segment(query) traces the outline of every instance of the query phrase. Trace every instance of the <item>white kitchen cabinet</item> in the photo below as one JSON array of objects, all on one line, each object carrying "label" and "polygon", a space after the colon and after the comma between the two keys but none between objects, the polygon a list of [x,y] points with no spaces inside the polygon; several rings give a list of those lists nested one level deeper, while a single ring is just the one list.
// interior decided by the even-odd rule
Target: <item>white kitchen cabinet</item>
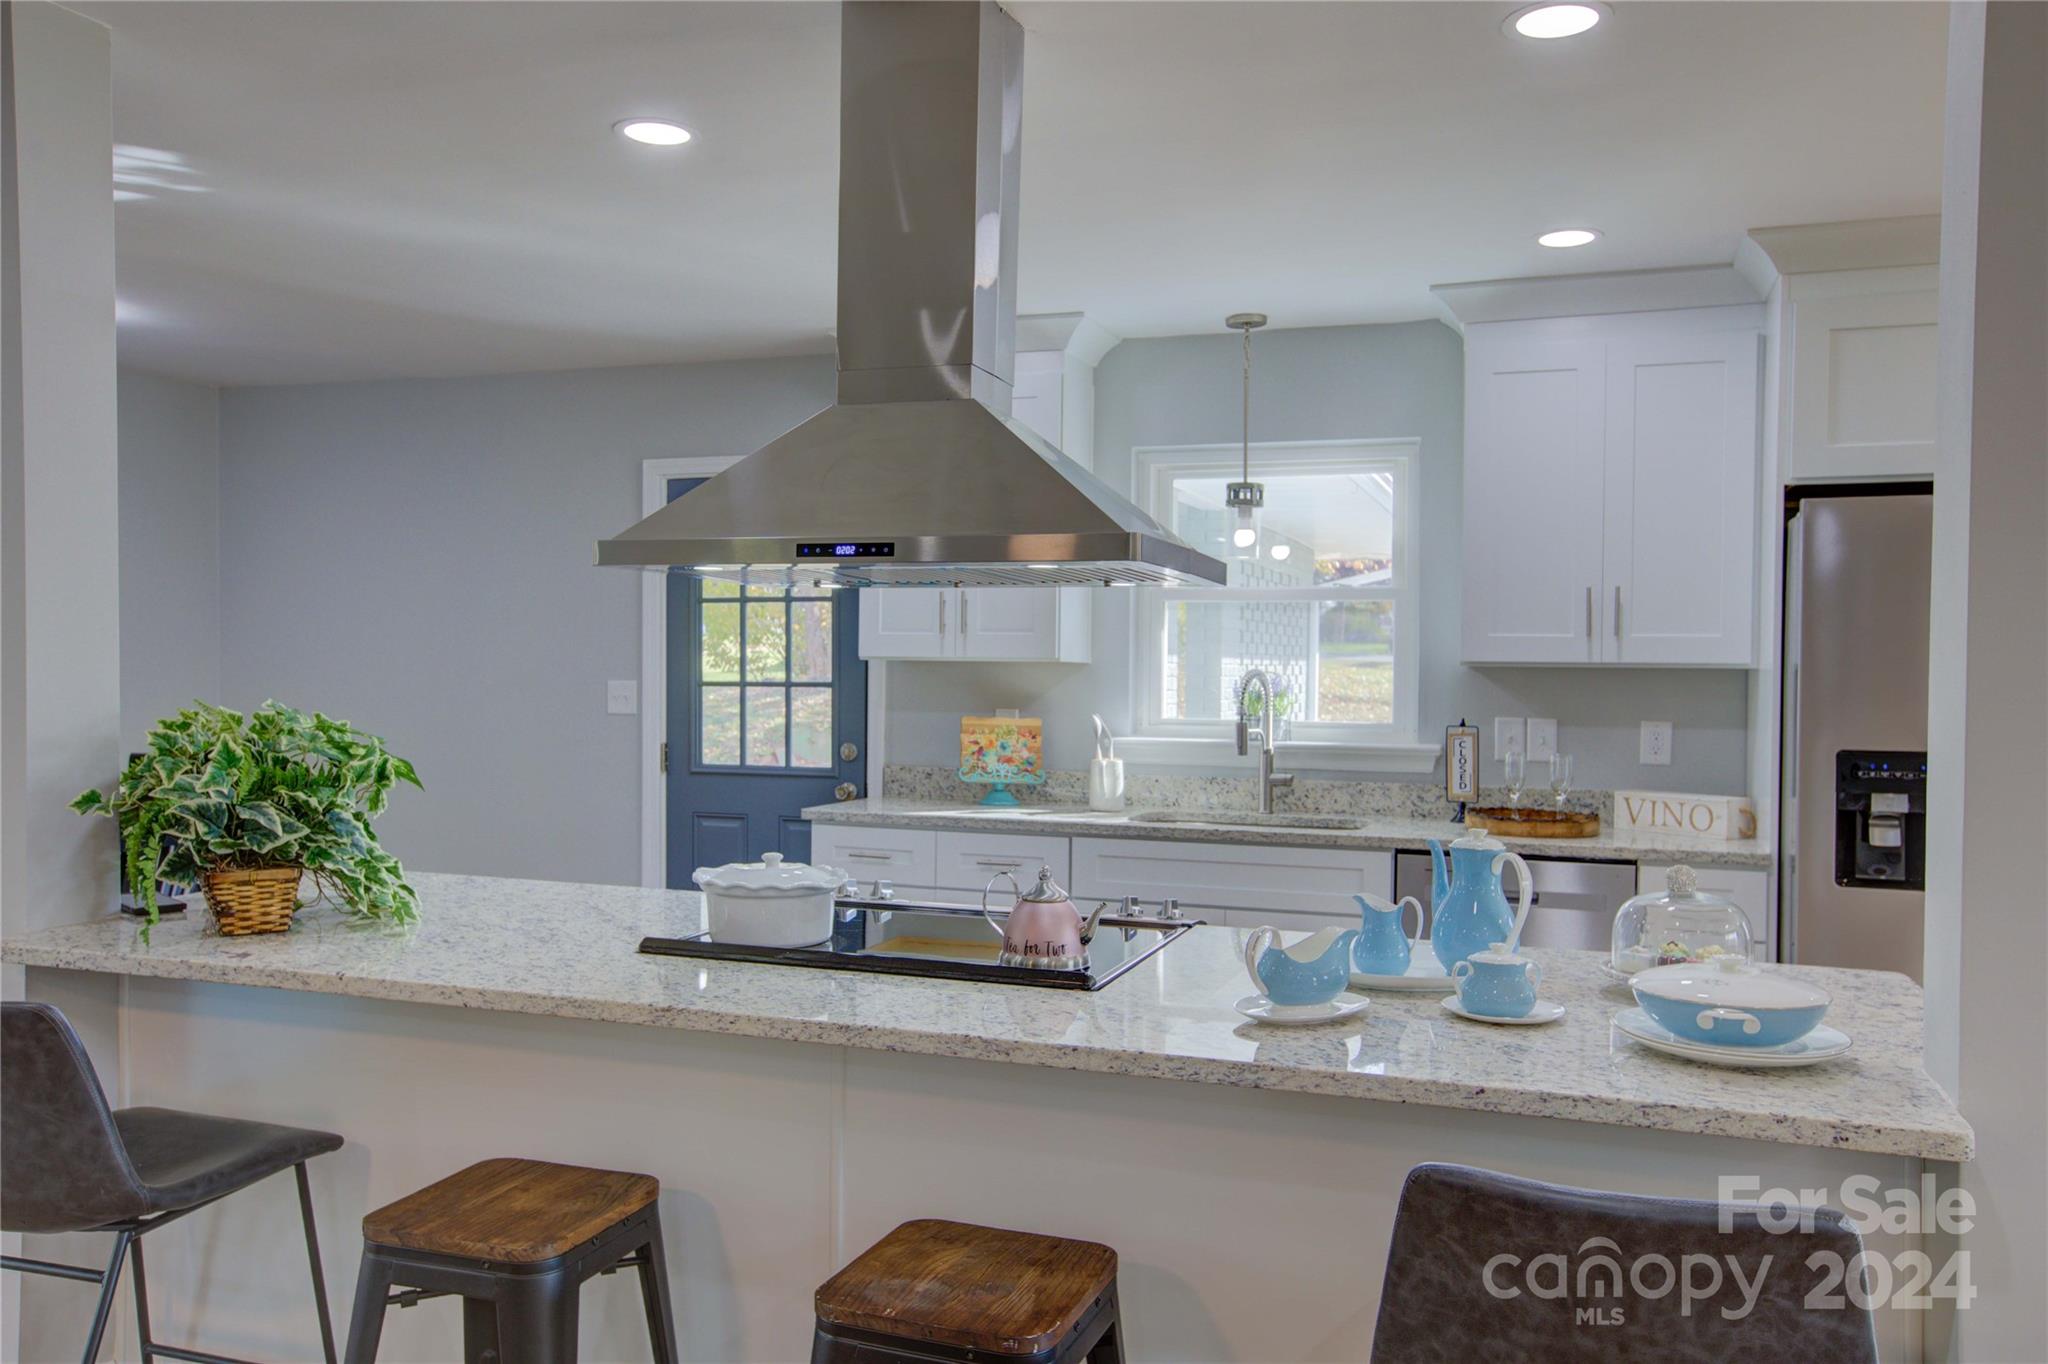
[{"label": "white kitchen cabinet", "polygon": [[[1091,658],[1092,587],[1018,587],[954,589],[896,588],[862,590],[859,651],[864,659],[1057,662],[1086,664]],[[1093,441],[1079,441],[1080,431],[1070,429],[1087,413],[1092,420],[1092,364],[1082,368],[1061,351],[1024,351],[1016,356],[1012,416],[1080,462]]]},{"label": "white kitchen cabinet", "polygon": [[[1053,880],[1065,889],[1071,880],[1069,841],[1065,836],[1052,836],[943,831],[937,833],[937,860],[936,883],[940,890],[979,896],[995,876],[1009,874],[1025,890],[1034,885],[1041,870],[1050,870]],[[1001,898],[1000,892],[991,903],[1008,904],[1013,897]]]},{"label": "white kitchen cabinet", "polygon": [[1759,335],[1754,328],[1673,324],[1660,328],[1637,320],[1565,319],[1471,327],[1467,336],[1467,432],[1464,479],[1462,647],[1466,663],[1747,667],[1754,662]]},{"label": "white kitchen cabinet", "polygon": [[[1768,961],[1776,961],[1775,917],[1770,891],[1770,875],[1767,871],[1705,867],[1695,869],[1697,890],[1722,896],[1739,907],[1747,918],[1758,958]],[[1662,892],[1668,888],[1668,878],[1673,864],[1642,863],[1638,869],[1638,894]]]},{"label": "white kitchen cabinet", "polygon": [[869,827],[820,822],[812,822],[812,863],[843,870],[865,885],[878,879],[893,881],[898,893],[928,891],[936,885],[938,835],[932,830]]},{"label": "white kitchen cabinet", "polygon": [[1932,478],[1936,464],[1935,419],[1937,372],[1937,293],[1933,288],[1895,292],[1816,295],[1818,278],[1794,294],[1789,325],[1791,437],[1786,460],[1786,478],[1793,482],[1851,479]]},{"label": "white kitchen cabinet", "polygon": [[1325,923],[1356,920],[1358,911],[1350,896],[1363,891],[1386,897],[1392,888],[1392,854],[1382,851],[1213,844],[1147,840],[1079,838],[1072,840],[1073,894],[1092,900],[1138,895],[1152,911],[1164,897],[1178,898],[1187,913],[1211,921],[1296,927],[1298,915]]},{"label": "white kitchen cabinet", "polygon": [[1590,663],[1599,661],[1596,600],[1602,583],[1605,354],[1598,342],[1492,343],[1473,337],[1468,342],[1466,409],[1463,653],[1467,663]]},{"label": "white kitchen cabinet", "polygon": [[858,650],[864,659],[911,659],[983,661],[1089,662],[1091,650],[1092,616],[1089,587],[1021,588],[862,589]]},{"label": "white kitchen cabinet", "polygon": [[1601,661],[1626,664],[1747,666],[1753,663],[1760,338],[1752,332],[1612,342],[1607,348],[1603,579],[1607,626],[1601,640]]}]

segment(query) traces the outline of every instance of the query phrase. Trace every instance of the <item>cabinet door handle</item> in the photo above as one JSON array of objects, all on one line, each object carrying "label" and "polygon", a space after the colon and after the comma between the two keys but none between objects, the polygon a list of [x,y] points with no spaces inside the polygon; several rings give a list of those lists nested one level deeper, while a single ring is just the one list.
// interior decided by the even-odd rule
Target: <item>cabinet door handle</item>
[{"label": "cabinet door handle", "polygon": [[968,632],[968,599],[964,590],[960,594],[959,615],[959,628],[963,638]]},{"label": "cabinet door handle", "polygon": [[1023,865],[1021,861],[989,858],[976,859],[975,866],[984,869],[1013,871],[1020,870]]},{"label": "cabinet door handle", "polygon": [[938,630],[942,639],[946,631],[946,599],[942,592],[938,605]]},{"label": "cabinet door handle", "polygon": [[1586,590],[1585,607],[1586,633],[1589,640],[1595,636],[1594,613],[1594,589],[1590,584]]},{"label": "cabinet door handle", "polygon": [[853,860],[876,862],[889,862],[895,860],[890,854],[851,850],[844,850],[840,855],[846,859]]},{"label": "cabinet door handle", "polygon": [[1622,588],[1617,584],[1615,588],[1614,617],[1613,623],[1614,635],[1617,642],[1623,639]]}]

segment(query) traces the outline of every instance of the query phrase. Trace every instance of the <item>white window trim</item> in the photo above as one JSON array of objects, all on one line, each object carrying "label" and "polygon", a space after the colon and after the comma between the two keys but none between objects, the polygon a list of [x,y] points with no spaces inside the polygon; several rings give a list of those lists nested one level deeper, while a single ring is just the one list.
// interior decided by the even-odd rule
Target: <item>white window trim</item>
[{"label": "white window trim", "polygon": [[[1262,458],[1268,470],[1282,471],[1364,455],[1394,461],[1396,479],[1395,558],[1404,573],[1389,590],[1269,589],[1142,589],[1133,641],[1133,716],[1138,732],[1118,740],[1119,752],[1137,762],[1182,766],[1229,766],[1237,759],[1228,721],[1170,721],[1157,716],[1157,682],[1162,666],[1154,620],[1166,601],[1182,598],[1271,599],[1282,595],[1317,601],[1340,597],[1394,601],[1402,646],[1395,655],[1395,717],[1388,726],[1295,725],[1304,737],[1276,745],[1294,764],[1315,770],[1425,772],[1434,768],[1439,748],[1419,742],[1420,556],[1414,549],[1420,442],[1412,438],[1265,443],[1254,446],[1255,475]],[[1240,445],[1218,444],[1134,449],[1134,492],[1139,505],[1163,521],[1171,514],[1168,498],[1172,477],[1192,470],[1236,475],[1243,454]]]},{"label": "white window trim", "polygon": [[[666,882],[666,780],[660,764],[661,746],[667,735],[667,648],[666,571],[650,570],[643,573],[641,590],[640,883],[645,888],[664,889]],[[651,458],[642,461],[641,515],[651,514],[666,504],[666,484],[675,477],[712,477],[738,462],[741,456]],[[882,743],[886,705],[886,667],[880,662],[868,663],[867,791],[880,793],[885,760]]]}]

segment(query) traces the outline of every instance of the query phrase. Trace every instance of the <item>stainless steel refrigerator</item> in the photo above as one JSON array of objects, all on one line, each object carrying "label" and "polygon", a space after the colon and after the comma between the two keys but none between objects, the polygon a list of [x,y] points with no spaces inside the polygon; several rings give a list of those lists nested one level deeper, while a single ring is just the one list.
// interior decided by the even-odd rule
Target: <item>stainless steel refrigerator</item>
[{"label": "stainless steel refrigerator", "polygon": [[1932,496],[1924,491],[1835,496],[1819,491],[1799,499],[1787,523],[1779,863],[1781,944],[1785,961],[1901,971],[1919,980],[1922,961]]}]

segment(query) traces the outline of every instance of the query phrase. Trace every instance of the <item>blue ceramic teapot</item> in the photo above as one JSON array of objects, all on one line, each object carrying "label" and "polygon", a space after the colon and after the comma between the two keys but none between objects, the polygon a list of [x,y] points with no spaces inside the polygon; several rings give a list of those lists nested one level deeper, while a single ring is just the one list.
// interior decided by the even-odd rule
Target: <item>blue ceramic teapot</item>
[{"label": "blue ceramic teapot", "polygon": [[[1527,864],[1498,840],[1480,832],[1471,832],[1451,843],[1448,870],[1443,846],[1436,839],[1429,840],[1433,864],[1431,941],[1446,972],[1454,970],[1456,963],[1501,942],[1511,954],[1517,949],[1531,902],[1532,880]],[[1512,862],[1519,876],[1519,903],[1512,910],[1503,889],[1500,869]]]},{"label": "blue ceramic teapot", "polygon": [[1288,947],[1279,946],[1279,929],[1264,925],[1250,932],[1244,946],[1245,966],[1254,984],[1272,1004],[1285,1007],[1320,1005],[1336,997],[1349,985],[1351,946],[1359,930],[1350,928],[1327,927]]}]

